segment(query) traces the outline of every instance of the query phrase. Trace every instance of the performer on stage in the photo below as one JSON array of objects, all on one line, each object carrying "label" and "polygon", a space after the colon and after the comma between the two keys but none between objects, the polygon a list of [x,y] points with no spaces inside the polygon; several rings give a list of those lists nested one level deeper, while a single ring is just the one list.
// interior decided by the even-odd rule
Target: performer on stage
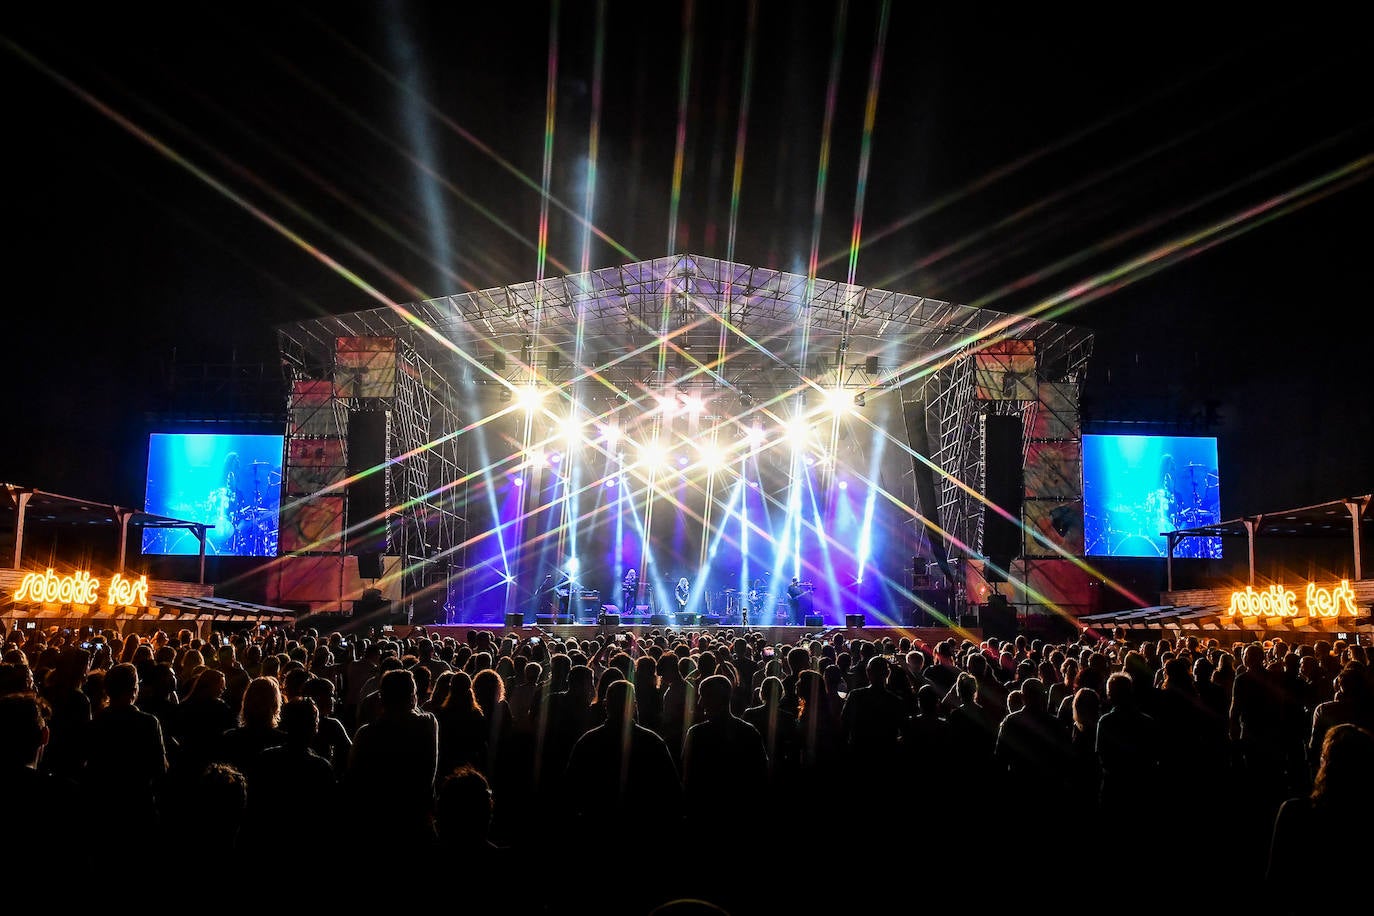
[{"label": "performer on stage", "polygon": [[1152,538],[1177,527],[1177,514],[1181,501],[1178,494],[1176,475],[1176,463],[1171,454],[1164,454],[1161,459],[1158,486],[1147,493],[1143,522],[1145,535]]},{"label": "performer on stage", "polygon": [[636,605],[638,582],[637,570],[630,568],[626,573],[622,582],[622,608],[621,613],[627,615],[634,613]]},{"label": "performer on stage", "polygon": [[678,612],[683,612],[686,608],[690,591],[690,587],[689,580],[685,577],[681,577],[678,582],[675,591],[677,607]]},{"label": "performer on stage", "polygon": [[575,578],[569,570],[561,569],[559,579],[555,589],[559,604],[559,613],[563,615],[569,615],[574,590],[578,588]]},{"label": "performer on stage", "polygon": [[745,607],[746,615],[745,625],[748,625],[748,615],[752,615],[755,622],[760,624],[765,620],[764,607],[763,608],[767,585],[763,578],[756,578],[753,582],[749,591]]},{"label": "performer on stage", "polygon": [[801,625],[802,621],[800,606],[804,591],[797,577],[793,577],[787,589],[786,593],[792,625]]},{"label": "performer on stage", "polygon": [[231,451],[225,456],[222,469],[222,476],[217,486],[211,489],[206,497],[207,515],[203,520],[215,526],[214,530],[210,532],[211,546],[224,553],[238,553],[236,539],[237,529],[246,500],[238,479],[241,463],[239,455]]}]

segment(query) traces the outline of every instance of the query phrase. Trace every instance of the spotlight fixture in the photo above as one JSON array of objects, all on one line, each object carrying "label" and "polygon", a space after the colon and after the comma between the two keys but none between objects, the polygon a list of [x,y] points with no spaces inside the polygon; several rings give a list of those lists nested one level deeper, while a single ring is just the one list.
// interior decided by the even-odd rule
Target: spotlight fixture
[{"label": "spotlight fixture", "polygon": [[528,412],[532,412],[540,407],[543,397],[543,392],[539,389],[533,386],[523,386],[516,391],[516,400],[520,407]]},{"label": "spotlight fixture", "polygon": [[851,412],[856,403],[853,393],[845,389],[839,388],[834,388],[824,391],[824,405],[827,412],[838,415]]},{"label": "spotlight fixture", "polygon": [[795,420],[786,427],[786,436],[792,444],[794,450],[802,450],[812,435],[811,427],[803,420]]},{"label": "spotlight fixture", "polygon": [[647,468],[654,468],[664,466],[667,462],[669,457],[666,449],[655,443],[648,443],[640,447],[639,454],[639,463]]},{"label": "spotlight fixture", "polygon": [[862,408],[866,406],[866,396],[864,392],[860,391],[854,397],[854,406],[858,408]]},{"label": "spotlight fixture", "polygon": [[569,443],[576,444],[581,436],[582,428],[581,423],[576,416],[571,415],[563,419],[559,427],[559,435]]},{"label": "spotlight fixture", "polygon": [[726,458],[720,447],[709,441],[698,446],[702,465],[708,470],[713,471],[723,468],[726,463]]}]

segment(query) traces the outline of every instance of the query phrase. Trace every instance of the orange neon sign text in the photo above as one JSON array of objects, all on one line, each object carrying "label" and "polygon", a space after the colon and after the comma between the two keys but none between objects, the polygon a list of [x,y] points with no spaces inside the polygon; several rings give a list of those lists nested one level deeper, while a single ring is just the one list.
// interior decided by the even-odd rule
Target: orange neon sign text
[{"label": "orange neon sign text", "polygon": [[[86,571],[78,571],[69,576],[58,577],[51,568],[44,573],[30,573],[25,575],[14,595],[14,600],[48,603],[95,604],[99,598],[101,581]],[[111,579],[105,593],[105,604],[128,606],[148,606],[148,586],[146,576],[142,576],[137,580],[128,579],[116,573]]]},{"label": "orange neon sign text", "polygon": [[[1246,616],[1294,617],[1300,614],[1298,596],[1293,590],[1277,585],[1270,585],[1267,589],[1257,590],[1251,587],[1231,593],[1228,614]],[[1343,580],[1333,588],[1322,587],[1312,582],[1306,584],[1303,605],[1307,616],[1318,617],[1356,616],[1357,610],[1354,601],[1354,592],[1348,580]]]}]

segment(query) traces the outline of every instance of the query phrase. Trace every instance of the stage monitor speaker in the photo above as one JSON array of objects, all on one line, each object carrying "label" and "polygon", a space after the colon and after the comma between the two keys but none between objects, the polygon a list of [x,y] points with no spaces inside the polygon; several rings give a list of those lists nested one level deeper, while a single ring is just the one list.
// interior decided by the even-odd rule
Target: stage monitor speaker
[{"label": "stage monitor speaker", "polygon": [[702,626],[718,626],[721,622],[720,616],[716,615],[703,615],[700,619]]},{"label": "stage monitor speaker", "polygon": [[866,624],[866,619],[864,614],[845,614],[846,627],[853,628],[863,628]]},{"label": "stage monitor speaker", "polygon": [[365,620],[369,623],[378,622],[388,624],[395,624],[392,602],[384,597],[378,589],[372,588],[365,588],[360,597],[352,603],[352,613],[355,620]]},{"label": "stage monitor speaker", "polygon": [[536,622],[540,625],[567,625],[572,624],[574,620],[572,615],[559,613],[555,615],[536,615]]},{"label": "stage monitor speaker", "polygon": [[382,554],[371,552],[358,554],[358,569],[359,577],[365,579],[380,579],[383,575]]},{"label": "stage monitor speaker", "polygon": [[650,605],[636,605],[634,608],[634,616],[642,618],[646,618],[650,616]]},{"label": "stage monitor speaker", "polygon": [[507,613],[505,616],[505,625],[507,629],[516,629],[524,626],[524,615],[521,613]]},{"label": "stage monitor speaker", "polygon": [[689,612],[684,612],[676,615],[679,626],[691,627],[698,625],[698,614]]},{"label": "stage monitor speaker", "polygon": [[649,622],[651,626],[666,626],[668,623],[668,619],[667,615],[661,614],[651,614],[649,618]]},{"label": "stage monitor speaker", "polygon": [[991,504],[1005,511],[1010,518],[988,506],[983,509],[983,553],[989,564],[984,568],[987,581],[1005,581],[1005,572],[1018,552],[1022,538],[1020,523],[1023,489],[1022,422],[1020,416],[988,415],[983,418],[985,469],[985,496]]},{"label": "stage monitor speaker", "polygon": [[979,619],[983,636],[1001,639],[1013,639],[1017,634],[1016,611],[1002,594],[993,594],[979,612]]},{"label": "stage monitor speaker", "polygon": [[620,626],[621,620],[619,613],[603,613],[599,622],[600,625],[606,627],[616,627]]},{"label": "stage monitor speaker", "polygon": [[804,617],[804,626],[811,628],[824,626],[823,617],[820,615],[808,615]]}]

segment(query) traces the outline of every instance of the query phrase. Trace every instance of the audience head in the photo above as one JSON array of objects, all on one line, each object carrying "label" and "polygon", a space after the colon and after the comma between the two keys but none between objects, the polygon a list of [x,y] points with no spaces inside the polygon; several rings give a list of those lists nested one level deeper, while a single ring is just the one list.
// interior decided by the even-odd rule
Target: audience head
[{"label": "audience head", "polygon": [[384,711],[394,713],[401,713],[414,710],[417,702],[417,689],[414,675],[406,668],[384,672],[379,682],[379,695]]},{"label": "audience head", "polygon": [[882,687],[886,682],[889,666],[887,659],[880,655],[874,655],[867,661],[866,670],[869,684],[874,687]]},{"label": "audience head", "polygon": [[939,707],[942,697],[938,688],[928,683],[921,686],[917,692],[916,700],[920,715],[934,717],[939,715]]},{"label": "audience head", "polygon": [[454,710],[461,712],[467,712],[471,711],[480,712],[481,708],[473,693],[473,684],[471,676],[466,671],[456,670],[449,681],[448,694],[444,701],[442,707],[445,711]]},{"label": "audience head", "polygon": [[0,697],[0,767],[37,767],[42,749],[48,743],[49,733],[40,701],[33,694],[13,694]]},{"label": "audience head", "polygon": [[620,679],[614,681],[608,686],[604,701],[607,725],[622,726],[633,720],[636,708],[635,698],[636,694],[634,685],[626,680]]},{"label": "audience head", "polygon": [[1106,684],[1107,701],[1113,709],[1129,708],[1134,705],[1134,683],[1131,677],[1123,672],[1114,672],[1108,678]]},{"label": "audience head", "polygon": [[318,732],[319,722],[319,711],[313,700],[306,698],[299,698],[287,702],[283,707],[281,715],[281,725],[287,736],[287,743],[296,748],[308,747],[314,740]]},{"label": "audience head", "polygon": [[491,716],[505,697],[504,682],[498,673],[491,668],[480,670],[473,679],[472,686],[473,696],[485,714]]},{"label": "audience head", "polygon": [[575,665],[568,671],[568,691],[571,695],[579,697],[590,703],[594,695],[594,674],[591,668],[585,665]]},{"label": "audience head", "polygon": [[1374,733],[1351,723],[1342,723],[1330,728],[1323,740],[1318,771],[1315,777],[1311,797],[1316,803],[1329,806],[1350,805],[1359,814],[1368,813],[1374,800],[1368,781],[1370,773],[1374,773]]},{"label": "audience head", "polygon": [[486,841],[494,809],[493,795],[486,777],[478,770],[469,766],[464,766],[455,770],[441,781],[437,796],[436,817],[439,839],[446,844],[463,846],[480,845]]},{"label": "audience head", "polygon": [[1077,690],[1074,695],[1072,707],[1073,724],[1079,731],[1089,735],[1095,735],[1096,724],[1100,714],[1100,697],[1094,689],[1085,687]]},{"label": "audience head", "polygon": [[729,715],[732,686],[728,678],[722,675],[713,675],[702,680],[698,687],[699,704],[703,715],[708,719]]},{"label": "audience head", "polygon": [[769,707],[776,707],[780,702],[784,693],[784,686],[782,680],[774,676],[764,677],[760,685],[759,696],[762,704]]},{"label": "audience head", "polygon": [[274,677],[263,677],[253,678],[244,692],[240,714],[240,724],[246,727],[275,728],[279,724],[282,700],[279,684]]},{"label": "audience head", "polygon": [[[956,679],[955,686],[956,695],[963,704],[971,704],[975,702],[978,683],[976,678],[973,674],[966,672],[961,672]],[[982,656],[975,656],[976,659]]]},{"label": "audience head", "polygon": [[137,693],[139,685],[137,668],[130,662],[122,662],[112,667],[105,678],[105,692],[112,705],[128,705],[132,704]]}]

